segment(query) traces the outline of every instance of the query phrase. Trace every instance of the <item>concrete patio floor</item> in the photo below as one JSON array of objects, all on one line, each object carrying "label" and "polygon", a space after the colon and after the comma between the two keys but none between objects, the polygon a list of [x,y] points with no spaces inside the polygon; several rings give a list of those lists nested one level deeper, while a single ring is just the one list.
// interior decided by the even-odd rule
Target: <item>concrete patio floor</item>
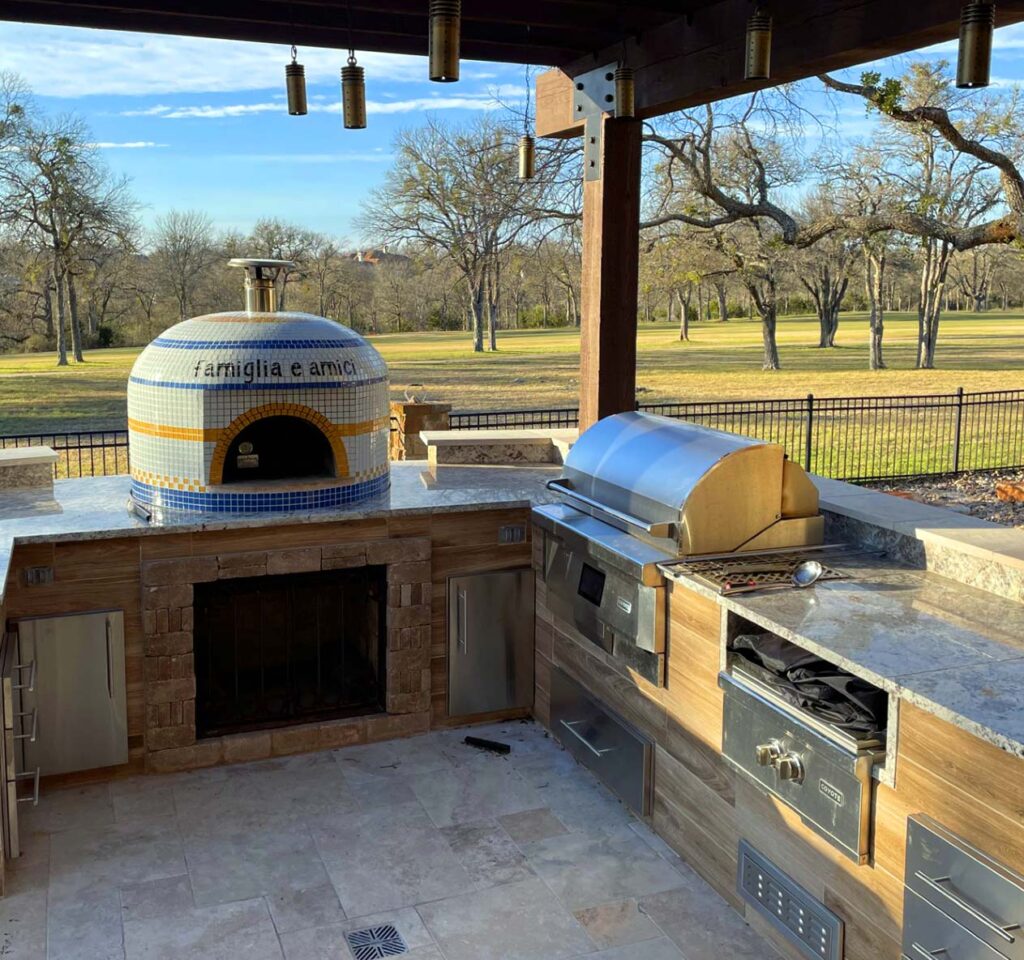
[{"label": "concrete patio floor", "polygon": [[55,960],[351,960],[344,933],[392,922],[407,943],[409,960],[721,960],[763,960],[776,954],[706,884],[534,723],[510,723],[473,730],[513,744],[510,757],[494,756],[463,745],[464,729],[405,740],[172,776],[146,777],[53,792],[23,816],[24,855],[8,868],[8,897],[0,901],[0,957]]}]

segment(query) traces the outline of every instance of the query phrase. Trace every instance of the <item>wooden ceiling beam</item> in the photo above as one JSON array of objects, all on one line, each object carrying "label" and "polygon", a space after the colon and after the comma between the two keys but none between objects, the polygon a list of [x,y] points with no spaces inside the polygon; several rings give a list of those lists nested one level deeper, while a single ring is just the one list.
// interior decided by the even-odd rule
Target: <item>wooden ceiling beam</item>
[{"label": "wooden ceiling beam", "polygon": [[[289,22],[287,5],[278,0],[253,0],[244,4],[235,0],[217,0],[200,4],[176,0],[168,2],[119,0],[100,2],[55,2],[51,0],[12,0],[3,5],[3,18],[16,21],[217,38],[343,49],[348,48],[350,35],[345,7],[315,4],[296,5],[294,20]],[[575,28],[530,30],[524,25],[468,20],[463,24],[463,59],[548,65],[574,60],[598,37],[603,44],[612,33]],[[353,11],[352,41],[357,50],[423,55],[427,52],[427,17],[395,14],[379,6],[371,10]]]},{"label": "wooden ceiling beam", "polygon": [[[891,0],[799,0],[775,5],[771,83],[744,81],[745,23],[751,12],[750,0],[722,0],[651,30],[627,42],[627,60],[636,72],[636,105],[638,117],[649,118],[901,53],[955,38],[958,34],[961,0],[930,0],[918,3],[902,3]],[[622,46],[613,44],[537,78],[537,133],[541,136],[580,136],[583,127],[572,115],[572,77],[620,59]],[[1024,0],[999,0],[996,6],[999,26],[1024,20]]]}]

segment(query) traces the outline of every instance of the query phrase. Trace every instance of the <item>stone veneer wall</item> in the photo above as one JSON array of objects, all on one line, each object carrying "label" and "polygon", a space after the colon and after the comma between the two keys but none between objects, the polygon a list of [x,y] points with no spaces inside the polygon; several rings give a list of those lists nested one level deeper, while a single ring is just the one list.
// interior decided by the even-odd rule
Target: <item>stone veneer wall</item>
[{"label": "stone veneer wall", "polygon": [[[334,747],[424,732],[431,703],[431,540],[410,538],[153,560],[142,565],[145,712],[145,764],[148,771],[167,772]],[[386,713],[196,740],[195,709],[196,682],[193,653],[193,584],[224,579],[325,571],[368,565],[388,566]]]}]

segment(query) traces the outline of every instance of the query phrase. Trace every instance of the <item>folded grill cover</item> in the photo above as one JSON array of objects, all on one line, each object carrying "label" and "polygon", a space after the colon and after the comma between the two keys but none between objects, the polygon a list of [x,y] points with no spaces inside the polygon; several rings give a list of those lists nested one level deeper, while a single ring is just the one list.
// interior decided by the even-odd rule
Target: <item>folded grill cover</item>
[{"label": "folded grill cover", "polygon": [[887,696],[883,691],[807,651],[775,635],[767,633],[737,636],[733,643],[733,650],[751,665],[751,673],[768,686],[785,701],[806,711],[816,717],[856,736],[875,734],[885,729],[887,721]]}]

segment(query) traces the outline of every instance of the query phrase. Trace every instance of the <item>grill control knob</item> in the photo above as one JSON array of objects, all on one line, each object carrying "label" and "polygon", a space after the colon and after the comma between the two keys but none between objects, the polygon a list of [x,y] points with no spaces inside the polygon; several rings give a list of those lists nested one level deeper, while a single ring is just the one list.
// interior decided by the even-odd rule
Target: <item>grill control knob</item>
[{"label": "grill control knob", "polygon": [[781,743],[777,740],[772,740],[764,744],[760,744],[755,747],[755,755],[756,761],[759,766],[774,766],[783,753],[783,749]]},{"label": "grill control knob", "polygon": [[787,753],[781,756],[773,763],[780,780],[787,781],[802,781],[804,774],[802,761],[799,755],[794,753]]}]

